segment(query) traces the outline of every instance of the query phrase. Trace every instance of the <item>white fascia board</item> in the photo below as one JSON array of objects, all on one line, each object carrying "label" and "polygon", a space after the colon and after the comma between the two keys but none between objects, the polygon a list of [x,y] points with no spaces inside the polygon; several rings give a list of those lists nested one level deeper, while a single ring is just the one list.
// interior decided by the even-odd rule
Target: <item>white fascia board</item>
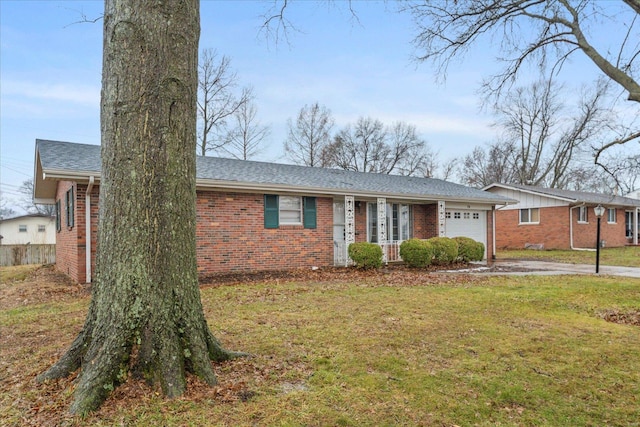
[{"label": "white fascia board", "polygon": [[518,201],[493,200],[470,198],[455,198],[439,195],[421,195],[389,193],[384,192],[374,193],[356,190],[352,191],[343,189],[330,189],[318,187],[286,186],[287,185],[276,186],[269,184],[259,184],[253,183],[198,179],[196,182],[197,188],[204,189],[229,190],[243,192],[280,193],[303,194],[318,194],[330,196],[350,196],[373,199],[384,197],[390,199],[431,202],[436,202],[441,200],[454,203],[468,203],[489,205],[502,204],[514,204]]},{"label": "white fascia board", "polygon": [[491,188],[499,188],[516,191],[549,198],[565,201],[572,203],[582,203],[575,199],[554,195],[552,195],[547,193],[515,187],[505,184],[492,184],[482,188],[483,191],[487,191]]}]

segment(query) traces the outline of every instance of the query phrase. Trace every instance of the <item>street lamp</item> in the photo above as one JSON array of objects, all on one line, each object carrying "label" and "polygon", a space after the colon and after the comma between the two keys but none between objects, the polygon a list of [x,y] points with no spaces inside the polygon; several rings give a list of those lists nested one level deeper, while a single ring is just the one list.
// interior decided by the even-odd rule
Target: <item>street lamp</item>
[{"label": "street lamp", "polygon": [[596,274],[600,273],[599,272],[600,245],[601,247],[600,240],[601,219],[604,214],[605,210],[604,206],[599,205],[594,208],[595,214],[597,218],[597,228],[596,251]]}]

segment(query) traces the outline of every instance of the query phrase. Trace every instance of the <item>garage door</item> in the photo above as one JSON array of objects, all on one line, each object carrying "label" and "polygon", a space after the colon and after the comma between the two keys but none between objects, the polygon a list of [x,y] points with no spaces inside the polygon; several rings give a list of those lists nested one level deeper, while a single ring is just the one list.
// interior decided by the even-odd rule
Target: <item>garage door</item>
[{"label": "garage door", "polygon": [[486,228],[487,224],[486,217],[487,212],[482,210],[456,209],[445,209],[445,216],[446,219],[445,232],[446,237],[453,237],[462,236],[471,238],[477,241],[482,242],[485,246],[485,257],[486,259],[487,237],[487,232]]}]

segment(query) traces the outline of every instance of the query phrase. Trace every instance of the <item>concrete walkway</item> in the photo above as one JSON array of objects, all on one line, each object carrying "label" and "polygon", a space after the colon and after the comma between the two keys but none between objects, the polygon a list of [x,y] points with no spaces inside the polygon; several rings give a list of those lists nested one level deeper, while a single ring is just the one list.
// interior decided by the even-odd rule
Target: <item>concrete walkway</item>
[{"label": "concrete walkway", "polygon": [[[595,274],[595,264],[591,265],[583,264],[571,264],[541,261],[523,260],[497,260],[492,265],[499,271],[488,273],[489,274],[522,275],[546,275],[581,274]],[[624,267],[600,265],[599,272],[600,275],[608,275],[630,277],[640,278],[640,267]],[[513,271],[508,271],[500,272],[500,269],[509,270]]]}]

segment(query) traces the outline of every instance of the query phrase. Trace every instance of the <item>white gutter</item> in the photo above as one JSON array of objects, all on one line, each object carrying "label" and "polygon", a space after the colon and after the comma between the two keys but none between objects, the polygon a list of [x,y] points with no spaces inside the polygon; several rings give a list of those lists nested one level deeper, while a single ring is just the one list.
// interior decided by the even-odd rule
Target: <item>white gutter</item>
[{"label": "white gutter", "polygon": [[85,283],[92,283],[91,248],[91,201],[91,193],[94,183],[95,178],[92,174],[89,178],[88,186],[87,187],[85,197],[85,219],[86,223],[85,232],[85,250],[86,254],[85,269],[86,274]]},{"label": "white gutter", "polygon": [[595,251],[595,249],[589,248],[576,248],[574,247],[573,236],[573,216],[572,214],[573,210],[582,206],[586,206],[585,205],[584,201],[581,205],[574,206],[570,208],[569,222],[570,226],[570,249],[572,250],[591,251]]}]

